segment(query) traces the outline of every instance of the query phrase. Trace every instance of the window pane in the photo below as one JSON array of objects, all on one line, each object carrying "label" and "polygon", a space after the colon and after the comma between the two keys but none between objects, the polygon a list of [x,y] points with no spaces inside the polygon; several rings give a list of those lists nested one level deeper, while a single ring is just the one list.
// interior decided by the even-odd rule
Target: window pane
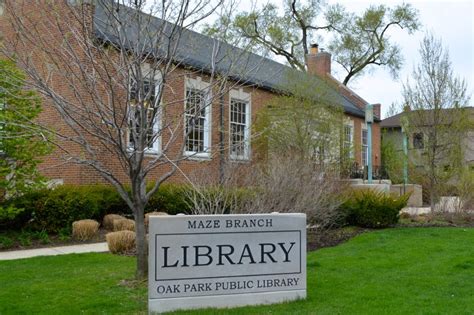
[{"label": "window pane", "polygon": [[366,130],[362,130],[362,164],[363,166],[367,166],[368,164],[368,131]]},{"label": "window pane", "polygon": [[363,145],[367,145],[368,144],[367,131],[368,130],[362,130],[362,143]]},{"label": "window pane", "polygon": [[186,151],[193,152],[205,152],[205,125],[206,119],[205,96],[205,92],[197,89],[187,89],[186,92],[186,132],[187,136],[186,143]]},{"label": "window pane", "polygon": [[352,156],[352,150],[351,152],[352,146],[352,126],[348,125],[345,125],[344,128],[344,143],[343,141],[344,147],[344,153],[347,158],[353,157]]},{"label": "window pane", "polygon": [[232,99],[230,105],[230,130],[231,134],[230,139],[230,151],[232,156],[236,158],[246,158],[248,154],[248,147],[249,145],[247,137],[246,130],[248,130],[249,126],[247,126],[247,109],[248,103],[243,101],[237,100]]},{"label": "window pane", "polygon": [[416,149],[423,149],[424,147],[424,142],[423,133],[415,133],[413,136],[413,147]]},{"label": "window pane", "polygon": [[[144,144],[145,149],[155,149],[157,144],[158,138],[155,126],[158,122],[158,113],[153,118],[153,112],[157,110],[152,106],[156,100],[155,89],[157,82],[149,80],[144,80],[140,86],[135,83],[132,84],[130,92],[130,106],[129,121],[129,137],[128,135],[129,142],[128,146],[133,149],[137,148],[134,143],[136,138],[140,138],[140,133],[144,133]],[[146,110],[146,115],[142,116],[142,110]]]}]

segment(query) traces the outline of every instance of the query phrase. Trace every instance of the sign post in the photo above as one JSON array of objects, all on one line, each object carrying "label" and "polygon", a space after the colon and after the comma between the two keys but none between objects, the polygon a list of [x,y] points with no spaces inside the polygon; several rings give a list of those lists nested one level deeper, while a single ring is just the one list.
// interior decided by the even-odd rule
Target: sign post
[{"label": "sign post", "polygon": [[371,104],[367,104],[366,107],[365,118],[367,126],[367,139],[368,151],[367,155],[368,171],[368,184],[372,184],[372,124],[374,120],[373,116],[373,105]]},{"label": "sign post", "polygon": [[404,194],[405,192],[406,186],[408,183],[408,137],[405,131],[405,129],[402,125],[403,148],[403,176],[404,190]]},{"label": "sign post", "polygon": [[228,307],[274,303],[302,298],[306,298],[306,214],[258,214],[248,215],[150,216],[149,248],[149,313],[166,312],[181,309],[212,307]]}]

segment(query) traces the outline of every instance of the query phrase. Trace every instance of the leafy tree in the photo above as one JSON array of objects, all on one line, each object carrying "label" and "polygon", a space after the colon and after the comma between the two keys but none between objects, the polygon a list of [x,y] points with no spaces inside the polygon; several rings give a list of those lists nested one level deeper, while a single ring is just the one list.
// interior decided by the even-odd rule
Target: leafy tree
[{"label": "leafy tree", "polygon": [[302,160],[301,164],[310,162],[323,168],[340,167],[341,157],[346,156],[342,151],[341,140],[344,115],[342,106],[338,103],[338,99],[331,87],[324,82],[305,77],[301,78],[292,77],[294,74],[288,74],[287,90],[290,92],[274,98],[269,105],[257,114],[255,141],[258,151],[266,155],[280,155],[287,153]]},{"label": "leafy tree", "polygon": [[[226,10],[214,24],[205,26],[203,31],[208,34],[247,47],[252,47],[253,51],[264,54],[268,53],[285,58],[286,62],[295,69],[303,70],[307,68],[305,55],[308,54],[310,45],[316,41],[322,42],[321,32],[328,36],[328,46],[336,62],[340,64],[346,73],[342,81],[345,86],[353,78],[365,73],[375,65],[386,67],[395,77],[401,67],[403,60],[399,47],[390,42],[389,31],[397,26],[411,34],[419,28],[418,13],[410,4],[402,4],[391,8],[384,5],[371,6],[360,16],[347,12],[342,5],[326,6],[322,0],[283,0],[282,8],[272,3],[268,3],[249,12],[238,12],[235,8],[231,10]],[[230,31],[223,34],[218,30],[230,28]]]},{"label": "leafy tree", "polygon": [[40,99],[34,91],[24,89],[25,76],[12,61],[0,60],[0,156],[0,189],[2,193],[0,199],[13,195],[21,193],[44,184],[43,178],[37,170],[37,166],[41,161],[41,157],[49,152],[50,147],[46,141],[45,135],[39,132],[31,122],[37,117],[41,110],[40,105]]},{"label": "leafy tree", "polygon": [[357,16],[351,13],[338,13],[344,16],[342,22],[329,45],[329,49],[334,56],[334,60],[342,66],[346,72],[343,82],[345,86],[353,78],[362,75],[371,69],[371,65],[382,66],[389,70],[393,77],[397,77],[399,71],[403,62],[403,58],[399,46],[395,43],[390,42],[388,31],[397,26],[402,29],[404,29],[410,34],[417,30],[419,26],[417,11],[409,4],[402,4],[391,8],[384,5],[370,6],[361,16]]},{"label": "leafy tree", "polygon": [[403,150],[391,139],[386,139],[388,138],[386,134],[382,134],[381,151],[381,158],[382,164],[388,176],[394,184],[398,184],[403,182],[403,177],[404,157]]},{"label": "leafy tree", "polygon": [[418,177],[424,179],[424,185],[429,191],[432,210],[443,188],[456,174],[463,163],[463,140],[466,136],[469,126],[468,116],[464,109],[469,104],[466,82],[454,75],[448,51],[444,49],[441,40],[431,34],[427,34],[422,41],[419,50],[421,61],[414,69],[412,75],[412,80],[407,80],[403,87],[404,101],[409,107],[402,120],[402,124],[407,134],[417,136],[422,143],[419,151],[412,150],[410,158],[418,165],[417,172]]}]

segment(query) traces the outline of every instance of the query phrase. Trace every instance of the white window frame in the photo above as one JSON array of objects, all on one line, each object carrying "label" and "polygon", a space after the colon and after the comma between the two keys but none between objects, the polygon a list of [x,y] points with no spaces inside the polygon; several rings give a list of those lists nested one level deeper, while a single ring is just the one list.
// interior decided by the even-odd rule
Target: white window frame
[{"label": "white window frame", "polygon": [[[162,138],[161,140],[162,134],[157,135],[160,130],[161,126],[162,112],[161,99],[160,104],[153,123],[153,134],[156,135],[153,143],[152,147],[147,147],[144,151],[145,154],[152,155],[157,155],[161,153],[161,148]],[[162,74],[157,70],[152,81],[155,83],[155,97],[158,97],[160,93],[160,89],[163,89],[162,82]],[[131,145],[130,138],[130,132],[131,131],[127,130],[127,151],[131,152],[135,151]],[[148,73],[152,71],[147,63],[143,65],[144,70],[142,70],[144,74],[143,77],[146,78]],[[133,106],[130,104],[129,110],[131,110]]]},{"label": "white window frame", "polygon": [[[244,92],[242,88],[238,89],[240,90],[232,89],[229,93],[229,155],[232,160],[242,161],[246,161],[250,160],[251,152],[250,138],[251,126],[251,94]],[[232,131],[231,124],[232,126],[231,115],[231,104],[232,100],[246,103],[246,115],[245,119],[244,140],[244,155],[237,155],[232,152]]]},{"label": "white window frame", "polygon": [[187,142],[186,126],[187,128],[187,117],[186,113],[187,91],[189,89],[195,89],[204,91],[207,105],[205,107],[204,132],[203,138],[204,142],[204,151],[200,152],[194,151],[188,151],[186,147],[186,143],[184,143],[184,155],[186,156],[200,158],[210,158],[211,150],[211,136],[212,102],[211,104],[212,97],[212,93],[210,89],[210,83],[203,81],[201,77],[191,78],[187,77],[185,78],[184,101],[184,126],[183,130],[184,136],[184,141]]},{"label": "white window frame", "polygon": [[346,149],[346,127],[349,127],[350,129],[350,136],[349,157],[350,159],[354,158],[354,121],[351,119],[347,119],[344,124],[343,135],[343,147],[345,151]]},{"label": "white window frame", "polygon": [[[361,133],[361,161],[362,167],[368,166],[369,157],[368,154],[368,129],[366,124],[362,124]],[[367,143],[365,146],[363,140],[363,135],[364,131],[367,132]],[[364,154],[365,156],[365,160],[366,160],[364,164]],[[366,148],[366,150],[363,149]]]},{"label": "white window frame", "polygon": [[316,147],[313,147],[314,149],[312,156],[312,157],[316,159],[323,164],[328,163],[331,161],[331,147],[326,146],[330,142],[330,138],[331,137],[326,134],[321,134],[317,131],[314,131],[311,138],[315,140],[315,142],[319,142],[320,145]]}]

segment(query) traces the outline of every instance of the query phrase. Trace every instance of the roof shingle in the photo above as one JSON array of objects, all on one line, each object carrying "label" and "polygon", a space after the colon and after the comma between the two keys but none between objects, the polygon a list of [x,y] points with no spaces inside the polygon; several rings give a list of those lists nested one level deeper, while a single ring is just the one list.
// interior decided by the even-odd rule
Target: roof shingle
[{"label": "roof shingle", "polygon": [[[330,90],[328,94],[332,102],[342,105],[346,113],[359,117],[364,117],[366,113],[347,97],[338,91],[336,87],[332,87],[318,77],[296,70],[267,58],[248,52],[236,47],[188,29],[183,29],[173,58],[181,64],[198,69],[207,70],[214,68],[219,72],[224,73],[233,79],[242,83],[253,85],[270,90],[284,92],[286,89],[288,78],[296,75],[304,80],[311,80],[318,86],[326,84]],[[94,16],[94,30],[97,37],[102,40],[113,43],[119,43],[119,37],[114,28],[110,5],[110,1],[98,0]],[[140,12],[141,17],[148,20],[149,26],[164,32],[170,32],[176,26],[159,18]],[[125,28],[126,39],[130,46],[142,44],[139,40],[153,42],[139,35],[139,29],[130,22]],[[128,7],[116,4],[114,14],[120,14],[122,19],[131,18],[136,11]],[[167,47],[163,47],[162,56],[167,55],[164,51]]]}]

